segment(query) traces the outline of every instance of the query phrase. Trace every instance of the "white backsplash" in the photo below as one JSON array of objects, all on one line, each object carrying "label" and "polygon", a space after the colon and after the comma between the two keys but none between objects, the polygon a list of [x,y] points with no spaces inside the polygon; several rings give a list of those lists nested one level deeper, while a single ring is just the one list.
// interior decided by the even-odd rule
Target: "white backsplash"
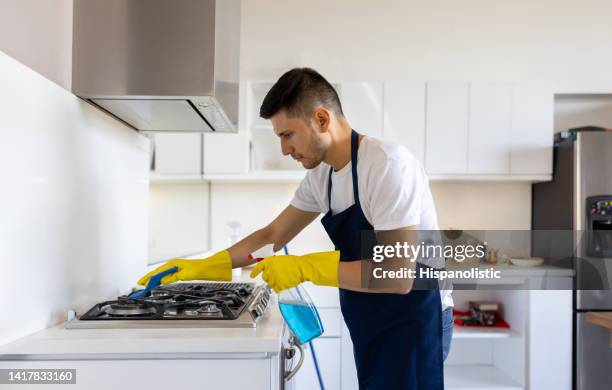
[{"label": "white backsplash", "polygon": [[0,255],[3,279],[0,300],[3,315],[0,324],[0,344],[4,343],[66,319],[66,310],[74,308],[82,312],[94,303],[117,295],[128,290],[145,268],[147,244],[148,144],[145,138],[12,58],[0,52],[0,176],[2,183],[0,194]]},{"label": "white backsplash", "polygon": [[[531,208],[531,185],[527,183],[451,182],[433,182],[431,186],[438,213],[439,224],[441,229],[453,228],[458,229],[485,230],[489,229],[502,230],[524,230],[530,228]],[[213,184],[211,190],[211,243],[214,250],[227,247],[230,230],[226,224],[231,221],[240,221],[242,228],[240,233],[241,237],[271,222],[291,201],[298,184]],[[317,219],[292,241],[288,245],[292,253],[305,253],[333,249],[332,243]]]}]

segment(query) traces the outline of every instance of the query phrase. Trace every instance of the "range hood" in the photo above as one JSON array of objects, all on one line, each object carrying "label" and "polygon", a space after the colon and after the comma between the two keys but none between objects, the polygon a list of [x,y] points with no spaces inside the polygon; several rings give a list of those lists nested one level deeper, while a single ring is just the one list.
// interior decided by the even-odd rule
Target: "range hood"
[{"label": "range hood", "polygon": [[239,69],[240,20],[240,0],[74,0],[72,92],[88,101],[137,130],[151,132],[237,132]]}]

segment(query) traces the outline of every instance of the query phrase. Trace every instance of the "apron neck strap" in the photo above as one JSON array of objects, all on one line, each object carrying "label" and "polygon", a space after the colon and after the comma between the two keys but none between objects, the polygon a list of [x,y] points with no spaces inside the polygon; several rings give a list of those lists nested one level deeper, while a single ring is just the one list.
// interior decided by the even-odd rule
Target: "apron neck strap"
[{"label": "apron neck strap", "polygon": [[[357,167],[357,159],[359,144],[359,134],[354,130],[352,130],[351,135],[351,160],[352,182],[355,204],[360,207],[359,194],[358,188]],[[328,179],[328,207],[331,212],[331,201],[332,179],[333,167],[330,167]]]}]

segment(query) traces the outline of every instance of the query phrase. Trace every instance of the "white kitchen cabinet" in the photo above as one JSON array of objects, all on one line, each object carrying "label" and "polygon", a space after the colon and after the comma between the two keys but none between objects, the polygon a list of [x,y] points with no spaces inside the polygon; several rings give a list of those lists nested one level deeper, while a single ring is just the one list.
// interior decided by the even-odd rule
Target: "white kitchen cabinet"
[{"label": "white kitchen cabinet", "polygon": [[511,145],[511,174],[552,174],[552,161],[554,130],[553,122],[554,114],[554,95],[550,86],[543,83],[517,83],[513,87]]},{"label": "white kitchen cabinet", "polygon": [[432,175],[441,174],[466,174],[468,165],[468,82],[428,82],[427,86],[425,167],[428,174]]},{"label": "white kitchen cabinet", "polygon": [[202,153],[202,136],[198,133],[178,134],[180,133],[160,133],[154,135],[154,152],[155,166],[154,173],[159,175],[172,174],[200,174],[202,165],[201,159]]},{"label": "white kitchen cabinet", "polygon": [[353,390],[359,388],[356,368],[354,360],[353,345],[348,328],[344,322],[342,326],[341,352],[342,356],[341,365],[341,386],[342,390]]},{"label": "white kitchen cabinet", "polygon": [[[270,359],[261,358],[231,359],[166,359],[162,358],[142,359],[115,359],[97,360],[80,360],[0,361],[0,367],[4,369],[76,369],[76,383],[69,385],[54,385],[58,388],[67,388],[78,390],[134,389],[140,388],[153,389],[182,389],[189,390],[212,389],[279,389],[278,383],[271,383],[276,377],[272,375]],[[38,389],[41,385],[35,384],[13,385],[20,389]]]},{"label": "white kitchen cabinet", "polygon": [[384,89],[383,130],[384,138],[393,142],[396,142],[408,148],[415,157],[424,164],[425,148],[425,82],[419,82],[399,81],[397,82],[385,82]]},{"label": "white kitchen cabinet", "polygon": [[[364,134],[383,138],[405,145],[423,165],[432,180],[497,180],[540,181],[549,179],[552,173],[553,111],[553,95],[550,88],[538,83],[478,82],[456,81],[389,81],[381,82],[359,81],[345,81],[332,84],[339,94],[345,115],[353,128]],[[204,134],[203,163],[204,180],[235,182],[299,182],[303,177],[303,167],[288,157],[282,156],[277,138],[269,121],[258,117],[262,100],[274,82],[267,80],[246,81],[241,84],[241,97],[239,133],[230,135]]]},{"label": "white kitchen cabinet", "polygon": [[469,89],[469,126],[468,149],[468,174],[496,174],[503,175],[510,174],[512,91],[511,85],[507,83],[490,83],[472,82]]},{"label": "white kitchen cabinet", "polygon": [[342,333],[343,318],[339,308],[323,308],[319,307],[317,308],[322,324],[323,324],[324,332],[321,337],[341,337]]},{"label": "white kitchen cabinet", "polygon": [[[325,389],[334,390],[340,390],[341,380],[341,338],[318,338],[312,341],[314,348]],[[304,363],[296,375],[293,379],[294,383],[293,385],[295,390],[314,390],[320,388],[309,344],[303,346],[305,355]]]},{"label": "white kitchen cabinet", "polygon": [[[522,283],[517,290],[468,290],[456,289],[453,294],[456,307],[460,310],[466,310],[469,301],[474,300],[494,301],[501,303],[501,314],[511,327],[510,332],[502,335],[491,332],[481,332],[474,334],[455,326],[450,354],[445,364],[445,388],[450,389],[476,388],[481,389],[571,389],[572,335],[572,284],[571,271],[542,266],[524,271],[519,268],[508,267],[508,272],[512,272]],[[530,288],[557,288],[560,290],[534,290]],[[455,281],[457,287],[463,282]],[[550,276],[554,273],[560,276]]]},{"label": "white kitchen cabinet", "polygon": [[249,168],[249,146],[247,134],[243,129],[237,133],[225,134],[216,133],[218,134],[206,133],[203,137],[203,165],[202,169],[205,174],[227,174],[246,173]]},{"label": "white kitchen cabinet", "polygon": [[[317,308],[325,332],[318,338],[313,341],[315,350],[326,389],[340,390],[341,382],[343,376],[342,361],[346,359],[342,347],[344,333],[343,328],[345,327],[339,306],[338,289],[330,287],[317,286],[309,282],[303,284],[308,294]],[[304,364],[294,379],[295,383],[294,390],[309,390],[320,389],[313,361],[309,347],[306,344]],[[351,351],[349,359],[353,360]]]},{"label": "white kitchen cabinet", "polygon": [[488,177],[499,178],[524,177],[545,178],[552,174],[553,122],[553,92],[548,86],[537,83],[519,83],[515,84],[496,82],[431,82],[427,84],[425,167],[429,175],[437,176]]},{"label": "white kitchen cabinet", "polygon": [[247,82],[241,82],[239,88],[239,120],[237,133],[205,133],[203,136],[203,146],[202,171],[205,175],[224,174],[237,174],[249,172],[249,146],[248,129],[251,122],[249,106],[249,101],[252,100],[252,93]]},{"label": "white kitchen cabinet", "polygon": [[383,137],[382,115],[383,111],[383,84],[380,82],[362,82],[352,81],[350,82],[341,82],[339,88],[339,93],[344,114],[353,129],[362,134],[377,137]]},{"label": "white kitchen cabinet", "polygon": [[556,278],[560,281],[566,281],[565,286],[558,286],[566,290],[535,290],[529,292],[529,338],[528,385],[528,389],[547,389],[570,390],[572,382],[572,289],[572,278]]}]

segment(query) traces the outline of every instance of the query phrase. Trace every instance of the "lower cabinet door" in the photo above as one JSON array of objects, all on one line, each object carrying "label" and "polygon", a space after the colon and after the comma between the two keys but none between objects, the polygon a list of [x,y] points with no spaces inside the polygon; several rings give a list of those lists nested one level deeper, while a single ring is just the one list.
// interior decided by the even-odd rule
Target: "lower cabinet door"
[{"label": "lower cabinet door", "polygon": [[[341,338],[318,338],[313,341],[314,348],[322,378],[325,390],[340,390],[341,366]],[[317,376],[309,343],[304,347],[305,358],[302,366],[292,381],[293,390],[316,390],[321,389]]]},{"label": "lower cabinet door", "polygon": [[343,322],[342,327],[341,352],[342,356],[341,367],[341,390],[351,390],[358,389],[358,381],[354,357],[352,341],[347,327]]},{"label": "lower cabinet door", "polygon": [[[86,360],[36,361],[0,361],[0,369],[75,369],[75,384],[50,386],[50,388],[64,388],[74,390],[140,389],[157,390],[180,389],[180,390],[229,389],[241,390],[248,389],[271,389],[271,377],[278,375],[271,372],[271,360],[266,358],[242,359],[183,359],[169,360],[165,359],[153,360]],[[42,388],[37,384],[22,384],[8,387],[25,390]]]}]

